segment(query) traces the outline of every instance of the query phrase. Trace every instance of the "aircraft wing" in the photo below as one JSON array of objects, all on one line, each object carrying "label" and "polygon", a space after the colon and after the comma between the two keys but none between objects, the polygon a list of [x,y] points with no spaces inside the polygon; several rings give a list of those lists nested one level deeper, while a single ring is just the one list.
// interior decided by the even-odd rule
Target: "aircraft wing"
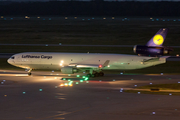
[{"label": "aircraft wing", "polygon": [[165,60],[171,56],[163,56],[161,57],[152,58],[148,59],[145,59],[141,61],[141,64],[146,64],[158,61],[167,61]]},{"label": "aircraft wing", "polygon": [[81,64],[73,63],[69,64],[69,66],[73,66],[77,68],[97,68],[101,69],[107,66],[108,66],[108,65],[110,61],[111,60],[106,60],[104,64]]}]

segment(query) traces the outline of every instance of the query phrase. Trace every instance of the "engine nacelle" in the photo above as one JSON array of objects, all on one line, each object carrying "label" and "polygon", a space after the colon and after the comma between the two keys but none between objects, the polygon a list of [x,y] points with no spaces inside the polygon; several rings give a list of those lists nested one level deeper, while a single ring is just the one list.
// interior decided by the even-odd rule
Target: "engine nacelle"
[{"label": "engine nacelle", "polygon": [[138,55],[145,56],[162,56],[160,55],[170,54],[171,51],[173,51],[173,49],[168,47],[165,47],[161,46],[163,47],[150,46],[136,45],[135,45],[133,49],[134,53],[137,53]]},{"label": "engine nacelle", "polygon": [[73,74],[77,72],[78,72],[77,68],[70,66],[66,66],[61,68],[61,72],[64,74]]}]

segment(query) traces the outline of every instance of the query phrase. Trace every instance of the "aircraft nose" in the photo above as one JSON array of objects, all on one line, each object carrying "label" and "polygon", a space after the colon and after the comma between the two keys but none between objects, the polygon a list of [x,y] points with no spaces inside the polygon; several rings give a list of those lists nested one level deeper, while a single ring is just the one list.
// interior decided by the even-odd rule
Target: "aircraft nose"
[{"label": "aircraft nose", "polygon": [[6,61],[10,64],[12,64],[12,60],[10,58]]}]

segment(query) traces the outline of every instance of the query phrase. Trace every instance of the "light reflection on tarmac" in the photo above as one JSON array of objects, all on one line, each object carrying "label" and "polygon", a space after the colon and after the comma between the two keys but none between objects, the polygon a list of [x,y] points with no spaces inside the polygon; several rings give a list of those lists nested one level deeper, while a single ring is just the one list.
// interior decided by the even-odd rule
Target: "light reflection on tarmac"
[{"label": "light reflection on tarmac", "polygon": [[[76,75],[69,75],[61,74],[57,71],[52,72],[50,71],[33,71],[31,76],[27,76],[27,72],[22,71],[4,70],[0,70],[0,115],[0,120],[15,120],[13,119],[24,120],[28,119],[31,120],[51,120],[56,119],[79,120],[120,120],[118,119],[125,120],[153,120],[167,120],[171,119],[175,120],[179,120],[180,114],[180,108],[179,104],[180,98],[179,96],[167,95],[154,95],[146,94],[130,93],[126,93],[119,90],[130,89],[135,88],[139,86],[152,84],[173,83],[178,83],[180,80],[180,75],[162,75],[158,74],[150,75],[137,75],[131,74],[127,75],[113,74],[107,74],[103,77],[91,78],[88,80],[79,81],[82,79],[82,74],[77,79]],[[70,81],[72,84],[72,86],[69,85]],[[63,80],[64,77],[67,80]],[[65,86],[66,82],[68,85]]]}]

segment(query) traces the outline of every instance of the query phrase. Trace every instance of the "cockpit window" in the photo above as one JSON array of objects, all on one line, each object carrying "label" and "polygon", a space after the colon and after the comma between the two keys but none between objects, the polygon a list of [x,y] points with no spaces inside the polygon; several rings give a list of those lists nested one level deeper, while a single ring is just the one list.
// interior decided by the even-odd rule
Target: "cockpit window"
[{"label": "cockpit window", "polygon": [[11,59],[14,59],[16,57],[12,56]]}]

